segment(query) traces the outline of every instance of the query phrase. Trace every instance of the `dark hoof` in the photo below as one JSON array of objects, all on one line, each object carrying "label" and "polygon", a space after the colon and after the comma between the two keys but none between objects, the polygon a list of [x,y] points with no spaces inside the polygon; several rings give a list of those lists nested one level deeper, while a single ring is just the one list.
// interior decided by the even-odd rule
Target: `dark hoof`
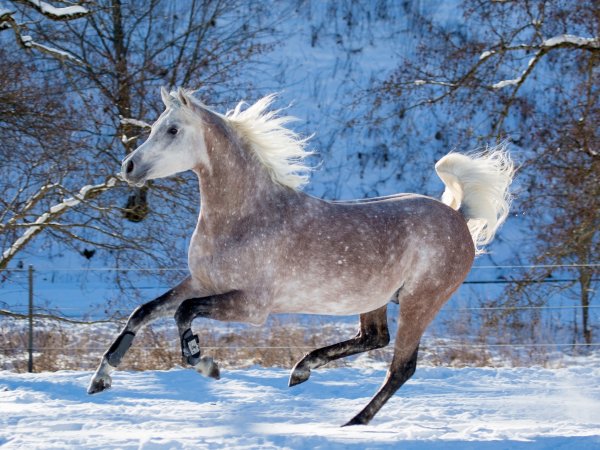
[{"label": "dark hoof", "polygon": [[214,363],[208,376],[214,379],[219,380],[220,378],[220,371],[217,363]]},{"label": "dark hoof", "polygon": [[360,414],[359,414],[356,416],[348,422],[346,424],[342,425],[342,427],[358,425],[367,425],[369,421],[365,419],[360,417]]},{"label": "dark hoof", "polygon": [[290,377],[288,385],[290,387],[303,383],[309,379],[311,373],[309,369],[302,368],[297,366],[293,368]]},{"label": "dark hoof", "polygon": [[217,363],[210,357],[202,357],[194,366],[195,370],[204,375],[216,379],[220,379],[220,371]]},{"label": "dark hoof", "polygon": [[87,393],[91,395],[91,394],[95,394],[106,390],[111,388],[111,381],[110,377],[104,377],[96,379],[94,378],[91,382],[88,388]]}]

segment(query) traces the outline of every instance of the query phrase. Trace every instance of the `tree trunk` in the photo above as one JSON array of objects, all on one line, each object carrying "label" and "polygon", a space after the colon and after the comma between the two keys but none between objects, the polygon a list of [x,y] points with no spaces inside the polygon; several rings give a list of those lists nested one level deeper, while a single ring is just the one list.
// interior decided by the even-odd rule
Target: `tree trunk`
[{"label": "tree trunk", "polygon": [[[115,56],[116,87],[117,95],[115,103],[117,107],[118,113],[121,118],[131,118],[131,82],[128,71],[128,50],[126,46],[123,24],[123,13],[121,0],[112,0],[113,41]],[[129,196],[122,215],[128,220],[134,222],[139,222],[147,217],[149,210],[147,199],[147,187],[133,188],[133,192]],[[120,121],[118,129],[120,139],[125,150],[125,155],[130,154],[137,146],[137,131],[133,125]]]}]

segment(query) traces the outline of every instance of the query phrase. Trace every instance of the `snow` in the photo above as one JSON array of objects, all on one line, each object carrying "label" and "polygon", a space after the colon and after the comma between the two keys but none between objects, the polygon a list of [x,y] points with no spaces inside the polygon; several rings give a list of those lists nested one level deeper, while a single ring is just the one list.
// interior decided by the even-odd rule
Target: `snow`
[{"label": "snow", "polygon": [[27,37],[29,40],[27,45],[28,47],[35,46],[39,50],[51,54],[56,57],[62,60],[68,60],[77,64],[84,65],[86,64],[80,59],[68,52],[51,47],[33,41],[30,36],[23,36],[23,39]]},{"label": "snow", "polygon": [[130,124],[137,127],[144,128],[151,128],[151,124],[148,123],[144,121],[132,118],[125,118],[121,117],[120,121],[122,125]]},{"label": "snow", "polygon": [[457,369],[421,366],[414,376],[384,407],[369,426],[339,427],[363,407],[382,382],[385,373],[383,369],[361,368],[328,369],[315,371],[309,381],[293,388],[287,388],[288,370],[259,368],[225,371],[219,381],[202,377],[192,370],[174,369],[167,371],[115,372],[113,390],[90,397],[85,392],[91,373],[71,371],[28,374],[0,372],[0,444],[5,448],[121,448],[126,449],[179,448],[308,448],[499,449],[600,448],[600,368],[593,361],[567,368],[554,369],[528,368],[504,369],[479,368]]},{"label": "snow", "polygon": [[84,15],[90,13],[87,9],[80,5],[76,5],[65,7],[56,7],[45,2],[38,0],[27,0],[27,2],[37,9],[43,14],[54,17],[58,18],[67,19],[73,16],[80,15]]},{"label": "snow", "polygon": [[496,53],[495,51],[485,51],[480,55],[479,60],[483,60],[488,58]]},{"label": "snow", "polygon": [[547,39],[542,43],[542,47],[548,48],[557,46],[566,43],[578,46],[590,46],[598,48],[600,47],[600,38],[586,38],[567,34],[563,34]]},{"label": "snow", "polygon": [[[547,49],[565,44],[568,44],[578,46],[590,46],[596,48],[600,48],[600,38],[587,38],[566,34],[543,40],[541,47]],[[525,75],[535,63],[539,60],[541,53],[539,52],[529,60],[527,67],[523,72],[521,76],[515,79],[503,80],[492,85],[492,89],[500,89],[509,86],[517,85],[521,83]],[[496,52],[491,51],[481,53],[480,60],[485,59]]]},{"label": "snow", "polygon": [[84,65],[85,63],[81,60],[68,52],[44,45],[34,41],[32,37],[28,35],[22,35],[20,38],[23,45],[28,48],[35,48],[43,52],[54,55],[53,56],[62,60],[67,60],[73,62],[77,64]]},{"label": "snow", "polygon": [[522,72],[521,76],[515,79],[501,81],[492,85],[492,89],[500,89],[507,86],[513,85],[517,85],[523,82],[524,78],[530,69],[539,59],[541,55],[539,52],[534,57],[530,58],[526,69]]},{"label": "snow", "polygon": [[492,87],[494,89],[499,89],[503,88],[507,86],[516,85],[521,81],[521,77],[516,79],[504,80],[494,84]]}]

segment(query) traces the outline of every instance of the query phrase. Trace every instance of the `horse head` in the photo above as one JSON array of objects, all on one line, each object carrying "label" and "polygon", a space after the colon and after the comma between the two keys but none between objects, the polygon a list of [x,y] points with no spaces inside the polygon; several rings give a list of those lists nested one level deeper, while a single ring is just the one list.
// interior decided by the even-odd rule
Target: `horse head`
[{"label": "horse head", "polygon": [[152,126],[150,135],[144,143],[124,159],[121,170],[122,178],[132,185],[143,185],[147,180],[165,177],[208,164],[208,159],[205,141],[201,124],[202,111],[198,103],[193,100],[188,91],[182,89],[169,93],[161,87],[161,95],[166,109]]}]

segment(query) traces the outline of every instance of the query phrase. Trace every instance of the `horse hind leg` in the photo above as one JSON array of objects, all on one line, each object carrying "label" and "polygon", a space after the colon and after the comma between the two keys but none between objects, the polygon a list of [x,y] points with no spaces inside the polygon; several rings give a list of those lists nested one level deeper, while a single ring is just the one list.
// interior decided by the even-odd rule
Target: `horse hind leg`
[{"label": "horse hind leg", "polygon": [[356,425],[367,425],[370,421],[389,399],[406,381],[412,377],[416,370],[418,351],[418,343],[408,358],[394,358],[390,368],[387,373],[385,381],[378,391],[364,409],[343,426]]},{"label": "horse hind leg", "polygon": [[[408,380],[412,377],[416,369],[419,344],[424,331],[451,294],[451,292],[435,295],[428,291],[426,295],[422,295],[399,296],[400,312],[398,328],[395,343],[394,355],[383,384],[364,409],[343,426],[354,425],[367,425],[371,420],[395,392]],[[429,302],[423,299],[434,299]]]},{"label": "horse hind leg", "polygon": [[292,370],[289,381],[289,387],[302,383],[310,377],[311,370],[322,366],[334,360],[371,350],[384,347],[388,344],[390,339],[388,330],[387,319],[387,305],[371,312],[360,315],[359,331],[354,338],[335,344],[314,350],[307,354],[296,364]]}]

